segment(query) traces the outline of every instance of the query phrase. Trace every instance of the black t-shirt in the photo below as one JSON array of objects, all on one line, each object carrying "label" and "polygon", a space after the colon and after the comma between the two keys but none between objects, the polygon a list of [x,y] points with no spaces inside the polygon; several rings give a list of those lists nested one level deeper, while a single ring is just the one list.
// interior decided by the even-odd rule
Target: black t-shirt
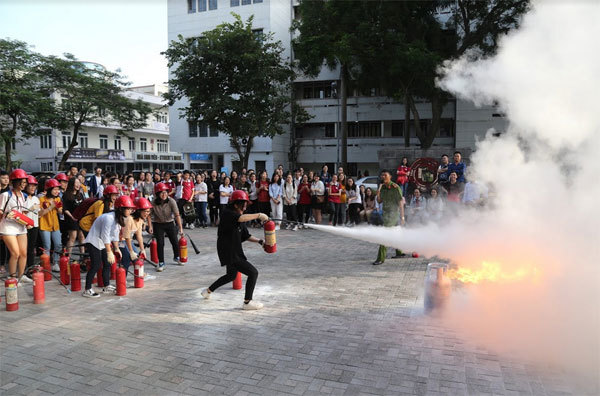
[{"label": "black t-shirt", "polygon": [[209,198],[208,201],[218,204],[220,195],[219,188],[221,183],[218,179],[213,181],[212,179],[207,181],[208,192],[209,196],[212,192],[214,198]]},{"label": "black t-shirt", "polygon": [[217,248],[218,256],[222,266],[228,265],[234,263],[247,260],[242,248],[242,243],[251,237],[244,223],[238,221],[241,215],[228,206],[220,215],[218,230]]}]

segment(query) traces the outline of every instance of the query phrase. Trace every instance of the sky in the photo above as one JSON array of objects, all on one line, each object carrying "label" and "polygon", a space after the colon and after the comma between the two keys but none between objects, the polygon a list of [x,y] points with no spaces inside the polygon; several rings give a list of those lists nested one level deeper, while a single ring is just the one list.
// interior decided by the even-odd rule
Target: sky
[{"label": "sky", "polygon": [[166,82],[168,78],[166,59],[159,53],[167,48],[167,0],[0,0],[0,38],[24,41],[33,46],[33,50],[42,54],[59,56],[67,52],[76,56],[79,60],[99,63],[111,70],[121,69],[122,74],[134,85],[146,85]]}]

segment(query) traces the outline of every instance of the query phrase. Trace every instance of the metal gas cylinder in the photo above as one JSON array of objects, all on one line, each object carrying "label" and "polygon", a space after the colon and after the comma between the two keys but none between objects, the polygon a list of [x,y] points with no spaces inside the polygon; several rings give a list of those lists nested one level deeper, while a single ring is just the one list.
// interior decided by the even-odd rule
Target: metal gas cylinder
[{"label": "metal gas cylinder", "polygon": [[450,296],[451,290],[451,280],[446,275],[448,268],[448,264],[444,263],[428,263],[425,281],[425,291],[424,306],[426,315],[439,312],[446,306]]}]

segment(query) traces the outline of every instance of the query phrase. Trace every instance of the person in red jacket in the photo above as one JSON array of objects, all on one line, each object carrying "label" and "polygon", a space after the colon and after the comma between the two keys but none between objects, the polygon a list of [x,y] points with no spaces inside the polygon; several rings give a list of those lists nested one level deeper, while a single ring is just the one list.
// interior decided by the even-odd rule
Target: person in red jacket
[{"label": "person in red jacket", "polygon": [[403,157],[401,163],[398,168],[396,173],[397,175],[397,183],[401,188],[403,196],[406,196],[406,190],[408,186],[408,177],[410,170],[407,157]]},{"label": "person in red jacket", "polygon": [[269,189],[270,181],[269,183],[268,175],[266,171],[262,171],[260,174],[260,179],[256,182],[258,197],[258,211],[269,215],[271,211],[270,202]]}]

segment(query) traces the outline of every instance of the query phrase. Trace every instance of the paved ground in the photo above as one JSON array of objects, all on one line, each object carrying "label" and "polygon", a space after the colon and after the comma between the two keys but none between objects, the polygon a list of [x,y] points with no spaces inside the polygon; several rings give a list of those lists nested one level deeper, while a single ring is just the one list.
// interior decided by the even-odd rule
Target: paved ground
[{"label": "paved ground", "polygon": [[222,274],[215,251],[215,229],[191,231],[192,236],[201,246],[202,254],[194,255],[190,246],[191,262],[184,267],[170,266],[154,280],[147,281],[144,289],[128,289],[127,297],[103,296],[99,299],[85,299],[78,293],[69,295],[54,281],[46,283],[47,296],[45,305],[32,305],[31,286],[20,291],[20,309],[16,312],[4,312],[4,300],[0,312],[1,353],[0,358],[0,394],[123,394],[164,395],[168,394],[291,395],[334,394],[342,395],[459,394],[574,394],[561,373],[499,356],[480,346],[470,344],[432,319],[422,315],[422,289],[427,259],[388,260],[384,266],[371,266],[376,254],[376,246],[310,230],[278,232],[278,253],[267,256],[253,244],[246,247],[250,261],[256,264],[260,272],[255,298],[265,304],[265,309],[255,312],[241,311],[243,291],[236,291],[226,284],[207,302],[200,297],[200,290]]}]

